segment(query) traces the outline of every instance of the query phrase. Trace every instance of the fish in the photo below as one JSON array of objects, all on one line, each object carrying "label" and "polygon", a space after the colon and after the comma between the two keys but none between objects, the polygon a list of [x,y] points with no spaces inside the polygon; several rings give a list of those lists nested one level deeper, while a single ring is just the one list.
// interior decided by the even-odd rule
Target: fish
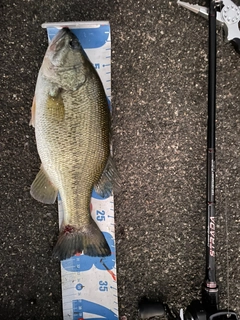
[{"label": "fish", "polygon": [[64,214],[63,222],[60,227],[59,237],[53,250],[53,256],[61,260],[67,259],[78,253],[83,253],[89,256],[103,257],[111,255],[111,250],[103,234],[91,216],[90,205],[91,196],[93,189],[101,196],[109,196],[112,192],[114,181],[119,185],[119,177],[111,155],[110,147],[111,115],[107,98],[101,81],[94,67],[88,58],[78,39],[70,29],[62,28],[51,41],[46,52],[38,75],[32,107],[30,124],[35,128],[36,145],[41,162],[40,170],[30,188],[30,193],[33,198],[43,203],[54,204],[59,193],[62,201]]}]

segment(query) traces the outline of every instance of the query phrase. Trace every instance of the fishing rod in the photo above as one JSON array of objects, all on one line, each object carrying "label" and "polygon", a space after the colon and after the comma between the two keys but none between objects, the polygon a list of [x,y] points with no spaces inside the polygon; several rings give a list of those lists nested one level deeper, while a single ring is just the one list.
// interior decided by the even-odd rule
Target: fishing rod
[{"label": "fishing rod", "polygon": [[240,320],[236,312],[228,310],[219,310],[219,291],[216,279],[216,245],[216,227],[215,204],[215,129],[216,107],[216,13],[223,1],[215,0],[210,0],[208,13],[209,17],[209,41],[208,72],[208,111],[207,134],[207,190],[206,227],[206,263],[205,278],[202,287],[202,296],[201,300],[193,300],[184,313],[181,309],[180,314],[172,313],[167,305],[160,302],[154,302],[147,300],[142,300],[139,305],[139,314],[142,319],[148,319],[157,316],[165,316],[170,320],[178,319],[185,320],[212,320],[218,318],[222,320],[226,319],[235,320]]}]

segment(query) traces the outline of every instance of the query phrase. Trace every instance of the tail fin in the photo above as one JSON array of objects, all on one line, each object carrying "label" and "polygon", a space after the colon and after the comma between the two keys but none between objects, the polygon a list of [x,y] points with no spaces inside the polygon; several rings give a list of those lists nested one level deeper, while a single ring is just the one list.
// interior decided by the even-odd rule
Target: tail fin
[{"label": "tail fin", "polygon": [[53,251],[53,256],[61,260],[64,260],[71,257],[77,253],[81,253],[84,252],[84,254],[89,256],[96,257],[96,256],[103,257],[111,255],[111,251],[107,242],[104,236],[96,224],[92,219],[90,224],[79,228],[69,225],[64,225],[61,230],[58,240],[55,247]]}]

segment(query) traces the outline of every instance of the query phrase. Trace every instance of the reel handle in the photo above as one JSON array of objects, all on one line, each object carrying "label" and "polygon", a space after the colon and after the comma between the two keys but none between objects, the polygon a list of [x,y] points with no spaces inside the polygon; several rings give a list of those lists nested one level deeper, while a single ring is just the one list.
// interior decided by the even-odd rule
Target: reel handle
[{"label": "reel handle", "polygon": [[221,310],[223,311],[219,311],[214,314],[209,316],[209,320],[218,319],[224,320],[222,319],[231,320],[238,320],[239,318],[237,314],[233,311],[227,310]]}]

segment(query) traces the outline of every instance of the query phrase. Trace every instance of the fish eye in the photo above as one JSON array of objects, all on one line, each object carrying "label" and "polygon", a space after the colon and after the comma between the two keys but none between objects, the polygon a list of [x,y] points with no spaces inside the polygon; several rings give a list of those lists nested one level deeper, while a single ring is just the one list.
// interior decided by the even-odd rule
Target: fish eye
[{"label": "fish eye", "polygon": [[70,47],[73,49],[79,48],[79,44],[77,39],[75,38],[74,38],[70,40],[69,43]]}]

